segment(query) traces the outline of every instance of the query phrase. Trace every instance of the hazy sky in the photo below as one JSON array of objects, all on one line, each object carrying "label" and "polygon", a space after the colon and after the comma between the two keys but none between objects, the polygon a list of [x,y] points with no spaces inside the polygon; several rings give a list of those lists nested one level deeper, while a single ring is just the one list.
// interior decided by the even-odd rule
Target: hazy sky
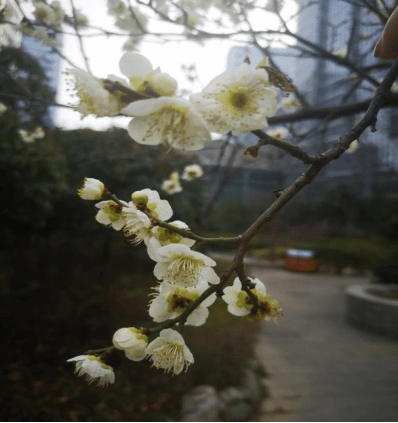
[{"label": "hazy sky", "polygon": [[[163,72],[167,72],[177,80],[180,88],[192,89],[181,69],[181,65],[189,65],[195,63],[198,72],[200,83],[204,86],[213,78],[226,70],[228,51],[238,43],[225,40],[211,40],[202,45],[192,42],[170,42],[163,44],[148,42],[140,43],[139,52],[147,57],[156,69],[159,65]],[[93,74],[103,78],[110,74],[121,76],[118,63],[124,52],[122,47],[127,38],[121,37],[94,37],[86,39],[84,43]],[[79,113],[63,108],[58,108],[57,115],[57,126],[69,129],[73,128],[90,127],[101,130],[113,125],[126,126],[130,118],[101,118],[87,117],[81,120]],[[107,16],[106,0],[74,0],[75,7],[88,17],[90,24],[112,28],[113,17]],[[63,52],[77,66],[85,69],[84,63],[76,37],[67,35],[64,39],[64,48]],[[65,75],[61,74],[60,86],[58,94],[58,102],[65,104],[72,104],[73,100],[66,89]],[[288,15],[294,13],[295,5],[287,3]],[[69,1],[61,0],[62,6],[68,11]],[[67,62],[62,63],[62,72],[71,67]],[[275,21],[274,15],[270,14],[270,22]],[[200,85],[196,85],[193,90],[200,91]]]}]

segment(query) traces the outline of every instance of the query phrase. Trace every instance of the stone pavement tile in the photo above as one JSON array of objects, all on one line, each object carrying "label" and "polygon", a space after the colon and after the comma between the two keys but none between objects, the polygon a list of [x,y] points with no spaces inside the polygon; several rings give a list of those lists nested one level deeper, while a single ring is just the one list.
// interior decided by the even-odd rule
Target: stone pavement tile
[{"label": "stone pavement tile", "polygon": [[318,397],[316,403],[310,403],[306,409],[298,416],[305,421],[310,421],[314,420],[319,421],[390,421],[396,421],[398,411],[397,396],[390,396],[365,397],[362,395],[344,395],[346,396],[333,399]]},{"label": "stone pavement tile", "polygon": [[280,299],[285,313],[279,320],[278,327],[267,321],[262,334],[257,341],[256,354],[270,375],[265,381],[271,395],[263,404],[263,414],[259,417],[259,421],[398,421],[398,340],[390,339],[363,331],[349,325],[345,319],[344,287],[352,283],[367,282],[365,278],[355,278],[318,275],[296,274],[280,270],[266,271],[257,267],[252,275],[266,282],[267,290],[273,297]]}]

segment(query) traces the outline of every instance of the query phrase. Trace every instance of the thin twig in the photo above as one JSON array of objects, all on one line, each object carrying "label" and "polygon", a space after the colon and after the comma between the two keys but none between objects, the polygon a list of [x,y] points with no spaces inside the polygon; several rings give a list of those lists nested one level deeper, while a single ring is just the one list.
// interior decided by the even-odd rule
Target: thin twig
[{"label": "thin twig", "polygon": [[76,14],[76,10],[75,9],[73,0],[70,0],[73,16],[73,26],[77,37],[78,37],[81,53],[85,63],[87,71],[92,75],[92,73],[90,67],[88,58],[86,54],[84,46],[82,37],[78,29]]},{"label": "thin twig", "polygon": [[[238,243],[241,237],[229,238],[225,237],[207,238],[197,235],[191,231],[186,229],[178,228],[153,216],[145,210],[140,210],[145,213],[155,226],[159,226],[167,229],[175,233],[182,235],[183,237],[192,239],[197,241],[206,243],[211,242],[223,242]],[[126,203],[118,199],[116,195],[106,191],[104,198],[108,198],[115,202],[124,209],[126,207]]]},{"label": "thin twig", "polygon": [[261,139],[256,144],[248,148],[245,153],[256,157],[259,149],[262,145],[272,145],[287,152],[292,156],[297,158],[307,164],[316,163],[318,160],[317,156],[310,155],[297,145],[292,144],[280,139],[274,137],[260,130],[256,130],[251,132]]},{"label": "thin twig", "polygon": [[[328,117],[332,112],[336,118],[337,117],[353,115],[367,110],[372,100],[373,99],[367,99],[367,100],[345,105],[320,108],[308,109],[301,110],[297,112],[267,118],[269,125],[302,121],[310,119],[322,119]],[[390,93],[383,104],[382,108],[394,106],[398,106],[398,94]]]}]

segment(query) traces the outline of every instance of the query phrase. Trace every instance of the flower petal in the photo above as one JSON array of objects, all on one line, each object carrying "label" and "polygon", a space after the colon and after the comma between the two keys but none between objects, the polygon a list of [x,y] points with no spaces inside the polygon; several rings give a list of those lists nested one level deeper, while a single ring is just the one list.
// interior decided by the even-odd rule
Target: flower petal
[{"label": "flower petal", "polygon": [[129,77],[137,75],[141,76],[145,76],[153,70],[153,66],[148,59],[139,53],[127,52],[122,57],[119,62],[119,66],[121,71],[125,76]]}]

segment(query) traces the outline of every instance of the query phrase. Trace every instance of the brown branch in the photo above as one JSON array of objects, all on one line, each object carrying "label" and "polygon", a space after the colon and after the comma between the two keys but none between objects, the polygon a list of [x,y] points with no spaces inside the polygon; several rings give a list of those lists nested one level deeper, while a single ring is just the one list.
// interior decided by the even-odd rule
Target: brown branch
[{"label": "brown branch", "polygon": [[133,9],[132,5],[131,4],[130,0],[128,0],[128,7],[131,15],[133,19],[137,25],[142,35],[147,34],[147,32],[142,25]]},{"label": "brown branch", "polygon": [[248,294],[249,299],[249,303],[253,305],[252,309],[250,310],[250,314],[252,315],[256,315],[259,308],[259,303],[258,298],[251,290],[256,286],[250,280],[245,273],[243,263],[241,263],[236,267],[236,272],[242,285],[242,290]]},{"label": "brown branch", "polygon": [[[170,224],[152,216],[152,215],[144,210],[140,210],[150,219],[155,226],[159,226],[169,230],[175,233],[177,233],[186,238],[189,238],[201,242],[205,243],[210,242],[232,242],[236,243],[240,241],[239,237],[231,238],[221,237],[211,238],[207,238],[197,235],[190,230],[178,228]],[[118,199],[116,195],[109,192],[105,190],[103,198],[105,199],[109,199],[117,203],[122,208],[126,207],[125,203],[119,199]]]},{"label": "brown branch", "polygon": [[53,52],[57,54],[63,59],[66,61],[72,66],[76,68],[78,68],[78,66],[71,61],[68,57],[64,55],[61,51],[54,47],[52,47],[52,52]]},{"label": "brown branch", "polygon": [[261,139],[256,144],[248,148],[245,153],[256,157],[258,153],[259,148],[264,145],[272,145],[287,152],[292,156],[297,158],[307,164],[315,163],[319,160],[317,156],[310,155],[297,145],[292,144],[280,139],[273,137],[266,133],[260,130],[256,130],[251,132]]},{"label": "brown branch", "polygon": [[116,91],[119,91],[123,93],[123,99],[126,103],[130,103],[139,100],[143,100],[153,98],[153,97],[138,92],[133,90],[121,83],[117,81],[113,81],[108,79],[103,79],[104,88],[112,94]]},{"label": "brown branch", "polygon": [[189,230],[178,228],[161,220],[154,217],[147,212],[143,211],[151,220],[154,225],[162,227],[179,234],[186,238],[189,238],[201,242],[205,243],[212,242],[231,242],[238,243],[238,237],[232,238],[224,237],[208,238],[202,237],[196,234]]},{"label": "brown branch", "polygon": [[[291,122],[295,122],[312,119],[322,119],[327,117],[333,112],[334,117],[347,116],[356,114],[367,110],[372,100],[371,98],[363,101],[345,105],[312,109],[306,109],[293,113],[275,116],[267,118],[268,123],[271,125]],[[390,93],[381,107],[382,108],[394,106],[398,106],[398,94],[394,94]]]}]

